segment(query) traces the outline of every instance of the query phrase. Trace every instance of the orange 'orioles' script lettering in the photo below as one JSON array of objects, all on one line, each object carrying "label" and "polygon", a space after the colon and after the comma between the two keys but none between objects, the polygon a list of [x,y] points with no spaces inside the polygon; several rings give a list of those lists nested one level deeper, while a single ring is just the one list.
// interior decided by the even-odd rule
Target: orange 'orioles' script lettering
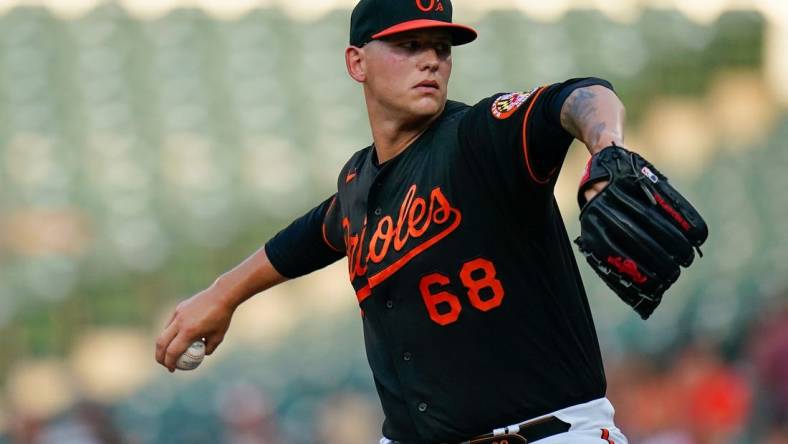
[{"label": "orange 'orioles' script lettering", "polygon": [[[362,255],[363,245],[366,241],[367,228],[365,220],[360,234],[351,234],[350,220],[345,217],[342,222],[347,250],[348,264],[351,282],[355,277],[366,275],[369,262],[381,263],[391,251],[392,247],[395,252],[401,252],[408,241],[423,238],[431,226],[434,230],[429,238],[412,247],[384,269],[368,278],[370,288],[374,287],[395,273],[412,259],[425,250],[444,238],[458,227],[461,221],[461,212],[452,206],[439,187],[432,189],[429,198],[429,204],[424,198],[417,196],[417,185],[412,185],[407,191],[395,220],[393,216],[387,215],[379,220],[366,248],[366,256]],[[365,297],[369,295],[369,290],[359,293]]]}]

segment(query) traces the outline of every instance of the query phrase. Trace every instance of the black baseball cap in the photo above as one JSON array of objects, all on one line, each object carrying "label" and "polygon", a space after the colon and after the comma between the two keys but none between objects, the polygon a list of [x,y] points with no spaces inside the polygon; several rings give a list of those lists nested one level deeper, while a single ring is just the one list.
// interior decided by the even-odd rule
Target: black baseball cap
[{"label": "black baseball cap", "polygon": [[450,0],[361,0],[354,8],[351,16],[350,37],[350,45],[360,47],[375,39],[411,30],[434,28],[446,29],[452,34],[452,45],[460,45],[468,43],[476,39],[478,33],[473,29],[467,26],[452,23],[452,5]]}]

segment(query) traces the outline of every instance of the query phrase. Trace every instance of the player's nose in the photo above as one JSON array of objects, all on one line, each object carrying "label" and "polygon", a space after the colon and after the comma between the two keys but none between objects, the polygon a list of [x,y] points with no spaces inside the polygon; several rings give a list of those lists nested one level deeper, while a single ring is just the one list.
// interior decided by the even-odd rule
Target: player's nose
[{"label": "player's nose", "polygon": [[428,47],[422,52],[421,57],[421,68],[424,70],[437,71],[440,61],[440,56],[437,49],[432,47]]}]

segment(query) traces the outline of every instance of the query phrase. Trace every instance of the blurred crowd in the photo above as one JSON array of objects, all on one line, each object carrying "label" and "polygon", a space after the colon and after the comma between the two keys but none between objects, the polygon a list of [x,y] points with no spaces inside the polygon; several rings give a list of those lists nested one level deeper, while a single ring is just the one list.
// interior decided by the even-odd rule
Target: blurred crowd
[{"label": "blurred crowd", "polygon": [[[364,357],[357,320],[341,317],[358,310],[345,282],[338,280],[335,300],[332,276],[266,300],[233,322],[246,356],[235,356],[187,377],[157,378],[143,330],[170,303],[195,291],[333,187],[349,147],[367,144],[366,115],[337,51],[346,44],[347,12],[339,10],[318,19],[294,20],[279,10],[258,9],[235,20],[220,20],[193,8],[180,8],[156,19],[140,20],[113,2],[70,2],[102,5],[75,19],[63,18],[42,7],[0,2],[0,82],[0,227],[0,340],[0,444],[256,444],[377,443],[382,416]],[[614,310],[595,310],[600,341],[605,352],[610,397],[617,409],[617,422],[634,444],[788,443],[788,292],[770,306],[761,299],[772,291],[739,291],[772,280],[784,286],[788,259],[788,232],[779,228],[788,216],[788,149],[788,116],[767,79],[765,65],[784,66],[782,52],[769,52],[767,36],[777,35],[779,21],[753,10],[731,10],[710,23],[697,23],[658,0],[641,2],[652,6],[627,24],[594,10],[575,10],[547,22],[516,11],[492,11],[477,22],[486,37],[457,58],[452,97],[463,100],[590,72],[613,81],[637,130],[627,135],[635,146],[650,147],[672,171],[680,171],[714,229],[706,258],[678,284],[684,297],[666,307],[668,324],[715,325],[719,333],[709,337],[666,331],[662,341],[639,341],[660,328],[653,320],[643,324],[595,278],[585,280],[592,305],[619,304]],[[53,389],[74,385],[68,368],[79,368],[80,384],[91,380],[99,391],[122,389],[111,404],[99,403],[77,383],[77,402]],[[29,403],[48,397],[71,407],[55,416],[16,412],[11,390]],[[20,384],[8,376],[32,373],[20,358],[50,358],[58,364]],[[577,173],[556,190],[574,208]],[[622,330],[632,342],[660,345],[613,350]],[[586,161],[583,149],[564,168],[578,173]],[[263,338],[277,344],[258,353],[248,351]],[[129,350],[125,362],[113,352],[118,347]],[[106,331],[132,325],[130,335]],[[708,315],[696,306],[716,308],[718,317]],[[614,48],[600,58],[598,47]]]},{"label": "blurred crowd", "polygon": [[[280,418],[259,387],[243,384],[239,384],[219,394],[217,401],[219,409],[217,426],[208,432],[202,424],[187,425],[171,435],[152,440],[156,442],[179,444],[281,444],[308,443],[377,443],[381,419],[378,412],[379,408],[372,398],[364,394],[339,391],[323,400],[313,422],[304,421],[300,429],[286,433],[280,423]],[[70,411],[56,418],[44,421],[31,417],[16,417],[12,422],[9,436],[0,438],[0,442],[12,444],[139,444],[150,442],[148,431],[128,427],[114,415],[117,407],[84,401],[74,406]]]},{"label": "blurred crowd", "polygon": [[775,310],[765,312],[753,324],[748,334],[733,345],[725,346],[696,339],[661,357],[630,355],[611,365],[608,371],[608,395],[616,408],[616,422],[627,434],[631,442],[649,444],[702,444],[747,443],[788,444],[788,305],[784,304]]}]

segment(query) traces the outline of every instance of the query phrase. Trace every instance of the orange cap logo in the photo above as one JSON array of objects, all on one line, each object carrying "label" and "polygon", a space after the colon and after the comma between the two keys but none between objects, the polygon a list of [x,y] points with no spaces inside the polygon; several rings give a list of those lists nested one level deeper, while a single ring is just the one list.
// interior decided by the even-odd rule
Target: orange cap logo
[{"label": "orange cap logo", "polygon": [[445,10],[440,0],[431,0],[425,5],[425,0],[416,0],[416,6],[423,12],[430,12],[434,10],[440,12]]}]

